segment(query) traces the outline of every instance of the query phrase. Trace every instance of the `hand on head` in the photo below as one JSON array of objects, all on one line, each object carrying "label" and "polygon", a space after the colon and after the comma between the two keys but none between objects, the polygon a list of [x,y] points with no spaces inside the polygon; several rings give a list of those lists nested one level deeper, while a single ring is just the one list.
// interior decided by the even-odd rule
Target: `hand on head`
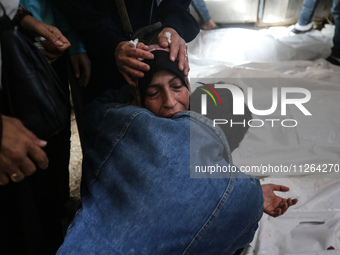
[{"label": "hand on head", "polygon": [[137,79],[144,77],[144,72],[149,71],[150,67],[146,64],[137,59],[139,58],[146,59],[153,59],[153,55],[148,51],[148,47],[142,43],[138,43],[135,48],[131,47],[128,41],[124,41],[119,43],[115,51],[115,57],[117,66],[119,70],[125,79],[128,83],[130,85],[137,87]]},{"label": "hand on head", "polygon": [[[178,69],[182,71],[183,71],[185,76],[188,76],[189,70],[190,70],[188,61],[187,46],[184,40],[178,34],[174,29],[170,28],[165,28],[159,33],[158,37],[159,43],[160,46],[166,48],[166,47],[170,47],[170,59],[171,61],[175,61],[175,59],[178,59]],[[170,33],[171,35],[171,43],[169,46],[168,38],[166,34],[166,33]]]},{"label": "hand on head", "polygon": [[[153,55],[148,51],[149,47],[142,43],[138,43],[135,48],[129,46],[129,41],[124,41],[119,43],[115,51],[115,57],[117,66],[119,70],[130,86],[131,85],[135,87],[137,86],[137,79],[144,77],[144,72],[149,71],[150,67],[146,64],[137,59],[152,59]],[[174,29],[170,28],[165,28],[158,34],[158,41],[160,46],[164,48],[170,48],[169,58],[173,63],[177,58],[178,62],[178,69],[183,72],[185,76],[188,76],[189,71],[189,67],[187,51],[187,47],[185,42],[178,34]],[[171,42],[169,45],[168,38],[169,33],[171,36]]]}]

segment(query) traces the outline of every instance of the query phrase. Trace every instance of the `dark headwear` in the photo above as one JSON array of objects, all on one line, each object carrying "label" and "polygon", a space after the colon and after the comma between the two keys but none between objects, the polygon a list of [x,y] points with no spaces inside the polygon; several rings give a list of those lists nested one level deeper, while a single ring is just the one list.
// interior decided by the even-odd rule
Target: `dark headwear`
[{"label": "dark headwear", "polygon": [[187,77],[185,77],[183,71],[178,70],[178,62],[177,58],[174,62],[170,61],[169,56],[169,52],[165,50],[162,50],[158,49],[151,52],[154,56],[155,57],[151,60],[144,60],[142,61],[150,66],[150,70],[144,73],[144,77],[139,79],[138,84],[142,101],[142,103],[144,103],[145,95],[147,89],[153,77],[153,75],[159,71],[164,70],[168,70],[170,71],[180,78],[185,86],[189,89],[189,87]]}]

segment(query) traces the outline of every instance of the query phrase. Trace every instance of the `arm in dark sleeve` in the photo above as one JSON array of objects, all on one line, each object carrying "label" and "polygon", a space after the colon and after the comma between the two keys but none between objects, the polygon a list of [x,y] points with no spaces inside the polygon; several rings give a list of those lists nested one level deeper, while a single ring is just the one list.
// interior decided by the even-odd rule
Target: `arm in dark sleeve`
[{"label": "arm in dark sleeve", "polygon": [[91,49],[97,51],[105,51],[109,54],[114,54],[114,50],[119,43],[128,39],[124,34],[120,23],[115,20],[119,21],[119,17],[110,16],[110,12],[114,13],[111,9],[116,7],[110,5],[108,10],[104,12],[95,8],[91,0],[52,0],[53,4],[63,13],[71,27],[85,43],[86,47],[90,46]]},{"label": "arm in dark sleeve", "polygon": [[162,23],[162,27],[170,27],[176,30],[179,35],[187,42],[191,41],[196,37],[199,32],[199,26],[197,22],[193,16],[188,11],[191,0],[163,0],[160,4],[158,9],[160,18]]},{"label": "arm in dark sleeve", "polygon": [[0,113],[0,150],[1,152],[2,139],[3,133],[2,116]]}]

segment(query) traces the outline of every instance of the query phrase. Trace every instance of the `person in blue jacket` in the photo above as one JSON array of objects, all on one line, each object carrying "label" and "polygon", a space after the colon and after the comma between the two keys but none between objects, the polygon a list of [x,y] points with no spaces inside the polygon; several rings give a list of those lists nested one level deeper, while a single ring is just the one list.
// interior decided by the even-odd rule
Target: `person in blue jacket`
[{"label": "person in blue jacket", "polygon": [[272,192],[279,187],[274,185],[262,190],[258,179],[244,174],[238,170],[234,172],[226,172],[219,178],[211,178],[204,173],[198,178],[190,178],[190,171],[197,165],[218,165],[227,167],[232,165],[231,153],[225,136],[221,129],[213,127],[212,121],[202,115],[189,111],[189,84],[182,71],[178,69],[178,61],[173,62],[169,61],[169,53],[163,50],[155,50],[153,60],[144,60],[151,68],[139,82],[139,88],[142,107],[129,103],[134,99],[129,91],[132,87],[126,87],[120,92],[109,91],[90,106],[88,116],[88,133],[84,153],[82,191],[82,206],[69,228],[64,242],[57,254],[212,254],[233,254],[251,242],[265,207],[268,213],[278,217],[297,201],[282,199]]}]

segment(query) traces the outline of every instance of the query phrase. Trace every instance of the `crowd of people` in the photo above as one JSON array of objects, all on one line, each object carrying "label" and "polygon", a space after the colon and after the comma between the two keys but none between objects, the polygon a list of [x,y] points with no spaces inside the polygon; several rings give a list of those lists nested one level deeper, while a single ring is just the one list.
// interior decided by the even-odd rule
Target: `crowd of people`
[{"label": "crowd of people", "polygon": [[[25,127],[20,120],[4,111],[4,93],[0,94],[0,200],[0,254],[30,254],[214,254],[239,254],[252,240],[263,212],[275,217],[282,215],[293,205],[297,203],[297,199],[285,199],[276,195],[274,191],[288,192],[289,187],[273,184],[261,185],[258,179],[239,172],[225,172],[221,178],[189,178],[193,165],[209,165],[218,163],[224,166],[233,165],[231,153],[243,139],[248,129],[214,127],[211,120],[227,113],[232,118],[241,117],[232,115],[232,96],[227,90],[219,91],[224,106],[201,116],[199,107],[200,89],[191,94],[188,77],[189,67],[186,43],[192,41],[200,31],[200,27],[189,11],[190,0],[129,1],[125,3],[133,31],[156,22],[161,22],[161,27],[157,32],[157,45],[147,45],[142,42],[133,42],[125,30],[120,14],[120,1],[92,0],[19,0],[0,0],[2,20],[7,14],[20,31],[43,48],[43,53],[59,78],[63,93],[68,97],[72,96],[83,152],[83,164],[81,194],[81,204],[65,235],[62,226],[62,219],[65,214],[65,205],[69,199],[70,121],[59,133],[48,139],[42,140]],[[216,25],[207,13],[202,17],[204,29],[214,29]],[[337,60],[339,27],[337,22],[332,55]],[[339,1],[334,1],[333,11],[335,20],[339,19]],[[250,118],[252,114],[248,111],[242,118]],[[7,29],[0,21],[1,33]],[[71,115],[71,106],[67,105],[67,114]],[[192,1],[195,8],[200,1]]]}]

